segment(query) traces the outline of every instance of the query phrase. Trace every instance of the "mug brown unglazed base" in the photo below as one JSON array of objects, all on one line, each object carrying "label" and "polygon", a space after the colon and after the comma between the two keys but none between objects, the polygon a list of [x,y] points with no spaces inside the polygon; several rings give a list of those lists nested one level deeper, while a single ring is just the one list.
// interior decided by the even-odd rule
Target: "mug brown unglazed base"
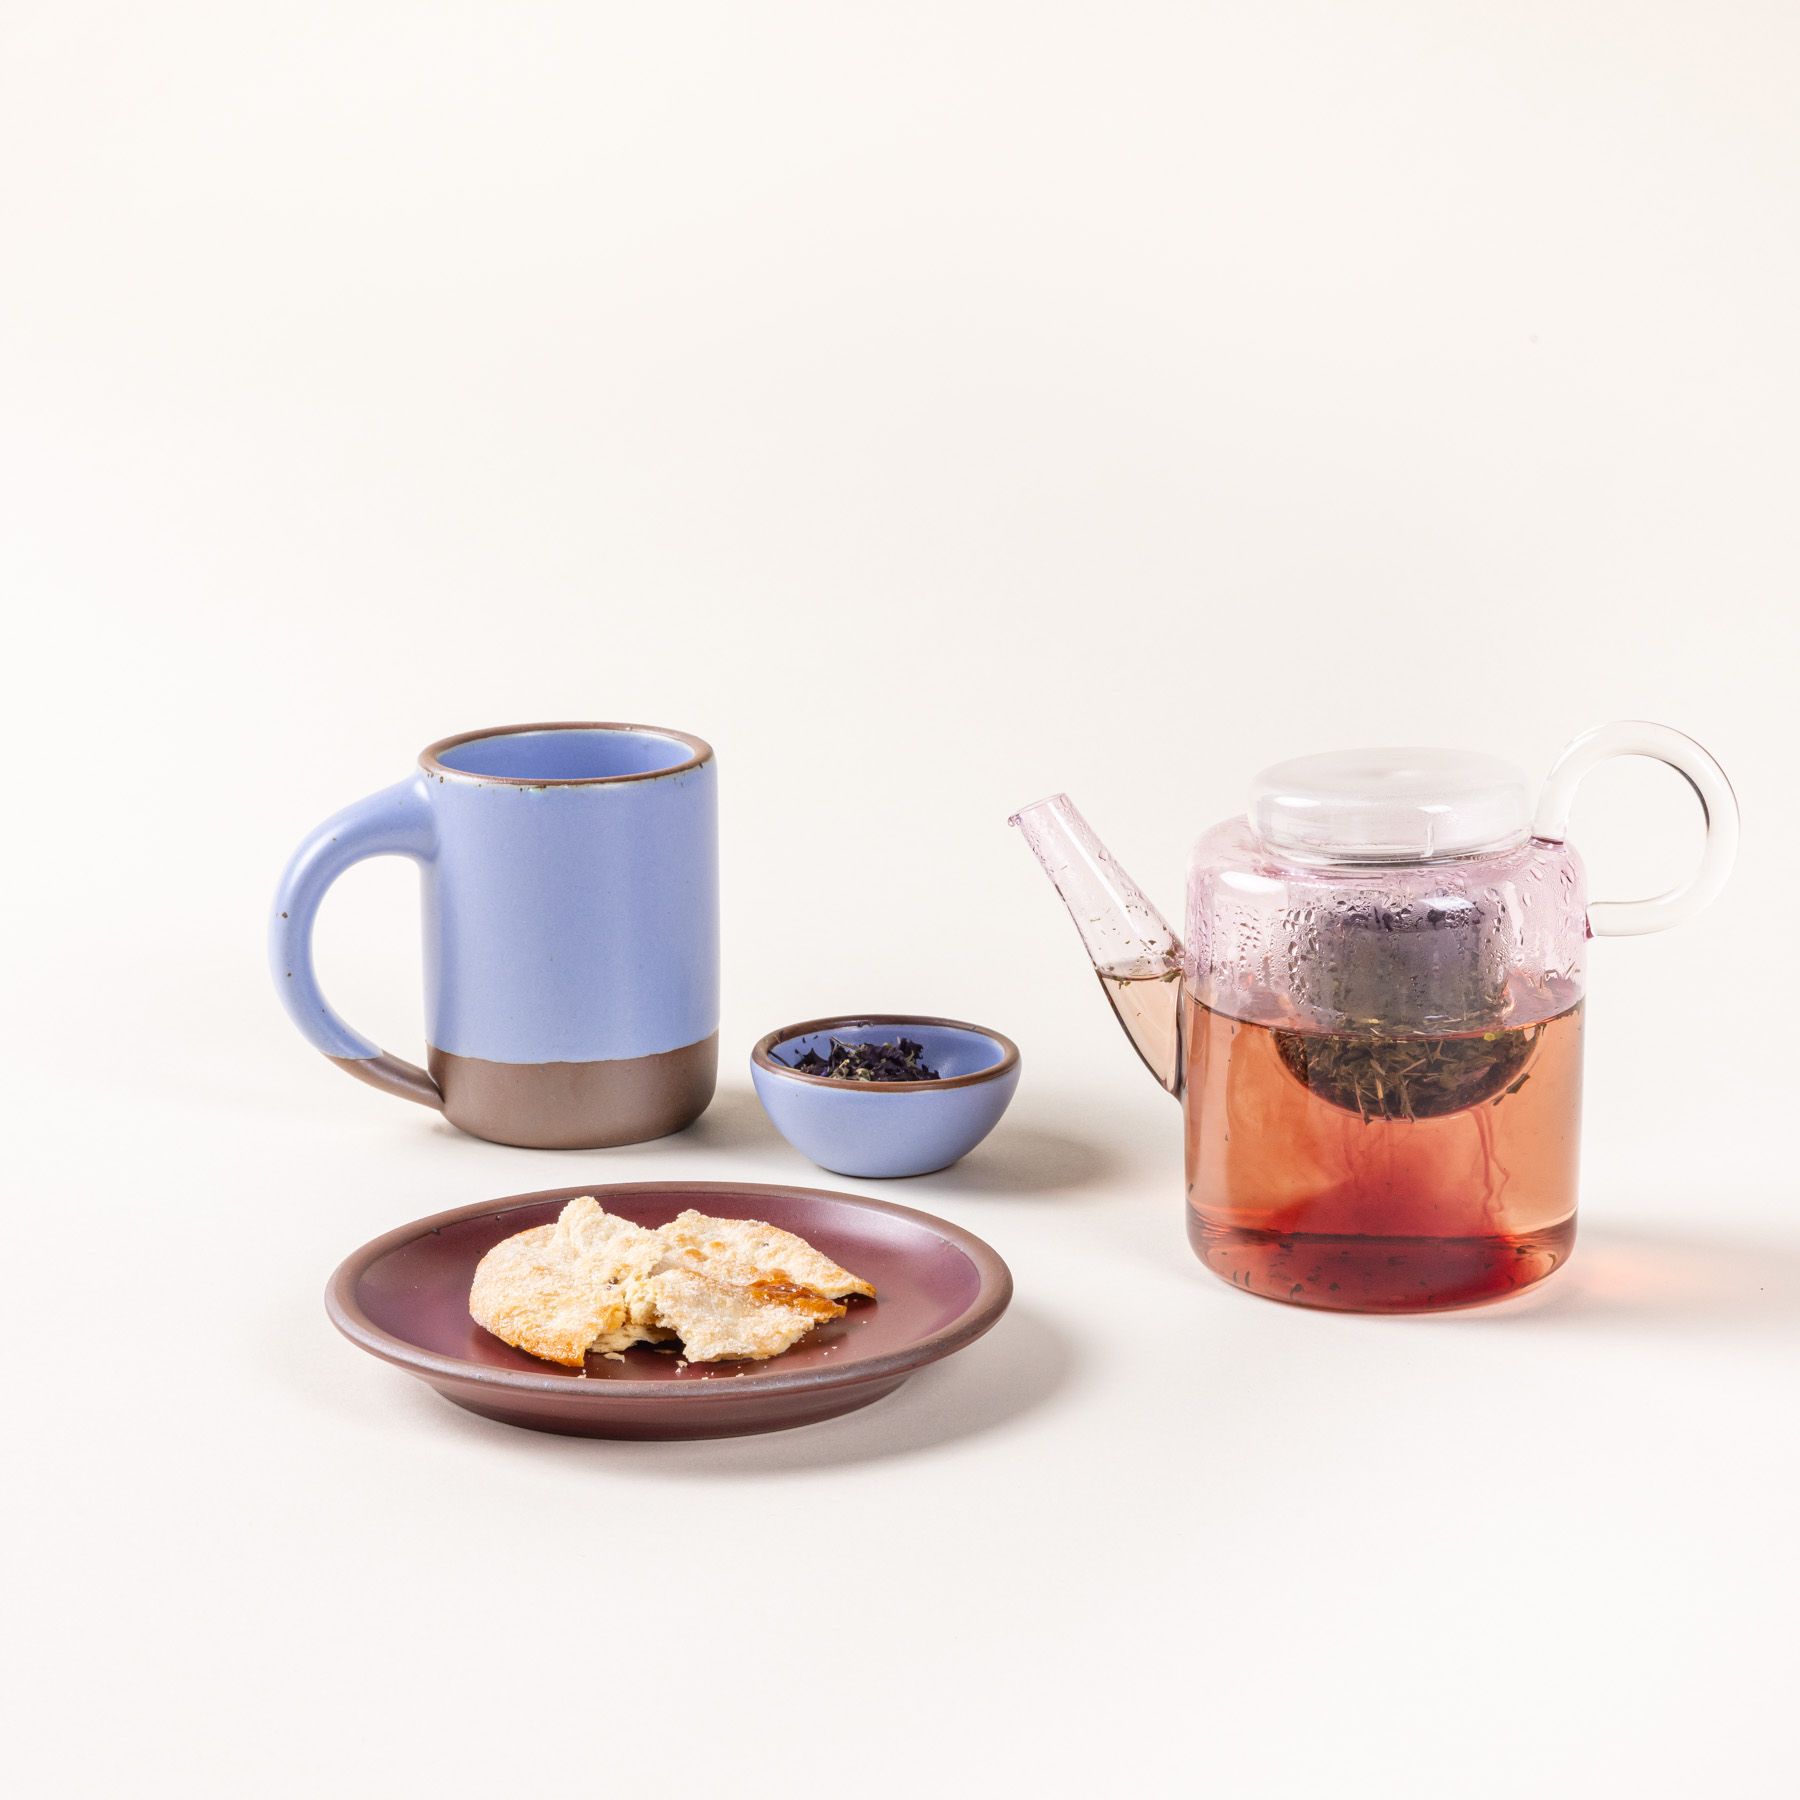
[{"label": "mug brown unglazed base", "polygon": [[716,1032],[704,1040],[658,1055],[585,1062],[552,1062],[533,1065],[496,1062],[429,1049],[428,1068],[444,1094],[444,1114],[461,1130],[491,1141],[530,1148],[575,1149],[612,1147],[658,1138],[680,1130],[697,1119],[709,1103],[716,1085],[718,1038]]},{"label": "mug brown unglazed base", "polygon": [[[504,1063],[428,1049],[428,1072],[442,1094],[441,1108],[450,1122],[471,1135],[493,1142],[525,1148],[584,1149],[615,1147],[667,1136],[694,1122],[710,1102],[716,1083],[718,1036],[714,1035],[668,1052],[640,1057],[580,1062]],[[339,1065],[361,1077],[362,1066],[346,1061]]]}]

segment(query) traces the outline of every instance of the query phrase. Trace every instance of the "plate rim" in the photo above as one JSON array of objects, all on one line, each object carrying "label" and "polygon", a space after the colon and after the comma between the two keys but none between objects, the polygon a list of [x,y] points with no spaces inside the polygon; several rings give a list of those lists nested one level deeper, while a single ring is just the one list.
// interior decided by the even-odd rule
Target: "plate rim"
[{"label": "plate rim", "polygon": [[[1014,1282],[1006,1262],[981,1237],[936,1215],[892,1202],[838,1191],[778,1183],[689,1180],[587,1183],[498,1197],[415,1219],[366,1242],[339,1262],[325,1289],[325,1309],[332,1324],[350,1342],[378,1358],[427,1379],[451,1379],[521,1393],[582,1399],[589,1403],[668,1400],[682,1394],[700,1394],[713,1401],[748,1405],[764,1397],[894,1380],[965,1347],[993,1327],[1011,1300]],[[499,1368],[425,1350],[373,1323],[355,1299],[356,1282],[376,1261],[424,1234],[471,1219],[585,1195],[647,1195],[698,1190],[720,1195],[778,1195],[847,1202],[857,1208],[907,1220],[954,1244],[974,1265],[979,1280],[976,1294],[960,1316],[915,1342],[870,1360],[831,1368],[817,1365],[767,1377],[745,1387],[701,1377],[692,1383],[614,1378],[584,1383],[577,1377]]]}]

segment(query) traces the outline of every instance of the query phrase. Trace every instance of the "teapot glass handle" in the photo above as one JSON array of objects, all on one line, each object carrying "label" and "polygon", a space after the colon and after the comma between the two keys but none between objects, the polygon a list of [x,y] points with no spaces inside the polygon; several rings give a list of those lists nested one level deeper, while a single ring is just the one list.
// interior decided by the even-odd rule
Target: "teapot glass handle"
[{"label": "teapot glass handle", "polygon": [[1699,743],[1672,728],[1644,721],[1623,721],[1594,728],[1571,742],[1551,771],[1541,794],[1532,832],[1538,839],[1563,842],[1576,788],[1594,765],[1617,756],[1644,756],[1663,762],[1681,774],[1693,789],[1705,815],[1706,835],[1699,864],[1687,881],[1653,898],[1627,902],[1594,902],[1589,909],[1589,926],[1594,936],[1647,934],[1683,922],[1701,911],[1723,888],[1735,859],[1739,836],[1739,812],[1734,792],[1722,768]]}]

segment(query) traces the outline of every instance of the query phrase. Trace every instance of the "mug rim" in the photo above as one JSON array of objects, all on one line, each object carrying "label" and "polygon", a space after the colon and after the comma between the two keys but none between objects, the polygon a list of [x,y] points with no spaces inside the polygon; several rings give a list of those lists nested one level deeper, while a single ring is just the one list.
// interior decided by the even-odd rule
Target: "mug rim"
[{"label": "mug rim", "polygon": [[[555,721],[517,724],[464,731],[436,740],[419,753],[419,768],[441,780],[453,779],[472,783],[537,789],[610,785],[659,779],[699,768],[713,759],[713,746],[693,734],[673,728],[612,721]],[[546,777],[485,775],[444,765],[441,755],[462,745],[481,740],[533,733],[568,733],[572,732],[638,734],[672,740],[692,752],[685,760],[656,769],[632,773],[583,777]]]}]

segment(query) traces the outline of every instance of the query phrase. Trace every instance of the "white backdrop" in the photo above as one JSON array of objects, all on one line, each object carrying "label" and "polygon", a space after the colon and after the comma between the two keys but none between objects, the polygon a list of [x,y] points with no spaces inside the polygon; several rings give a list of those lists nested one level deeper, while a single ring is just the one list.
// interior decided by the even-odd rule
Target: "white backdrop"
[{"label": "white backdrop", "polygon": [[[11,4],[0,12],[0,591],[6,598],[10,1366],[16,1723],[3,1750],[33,1793],[549,1793],[579,1782],[763,1795],[804,1776],[864,1792],[1788,1793],[1800,1228],[1793,1160],[1795,547],[1800,21],[1785,4],[760,5]],[[1113,1029],[1058,905],[1003,820],[1017,804],[1065,786],[1175,917],[1186,843],[1276,757],[1363,742],[1445,741],[1544,767],[1577,729],[1619,715],[1662,718],[1707,742],[1736,778],[1747,821],[1737,880],[1702,923],[1594,951],[1582,1249],[1537,1304],[1432,1321],[1340,1319],[1250,1303],[1203,1275],[1181,1236],[1178,1121]],[[865,1007],[952,1013],[1015,1035],[1026,1076],[1004,1128],[960,1169],[884,1191],[986,1235],[1016,1270],[1016,1309],[984,1344],[859,1416],[799,1433],[707,1447],[571,1444],[469,1420],[334,1338],[318,1295],[339,1256],[406,1217],[533,1186],[684,1175],[811,1181],[748,1095],[747,1046],[778,1021]],[[335,1075],[284,1025],[262,966],[263,909],[291,843],[447,731],[525,718],[631,718],[697,730],[719,749],[725,836],[725,1087],[691,1134],[616,1154],[547,1156],[481,1144]],[[320,928],[325,985],[353,1023],[402,1055],[420,1053],[414,872],[382,862],[344,880]],[[1597,895],[1627,897],[1675,877],[1699,829],[1672,776],[1620,766],[1591,781],[1575,818]]]}]

